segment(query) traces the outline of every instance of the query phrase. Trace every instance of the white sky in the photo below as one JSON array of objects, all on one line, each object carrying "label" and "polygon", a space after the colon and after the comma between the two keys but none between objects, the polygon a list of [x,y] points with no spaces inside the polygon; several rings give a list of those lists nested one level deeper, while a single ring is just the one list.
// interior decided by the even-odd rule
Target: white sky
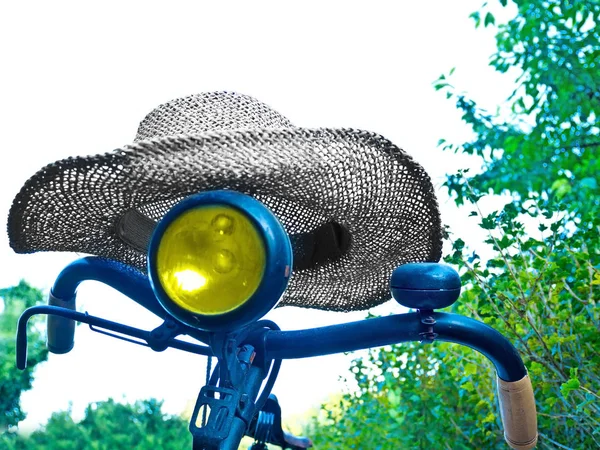
[{"label": "white sky", "polygon": [[[70,156],[106,152],[132,141],[139,121],[159,103],[202,91],[229,90],[252,95],[273,107],[301,127],[353,127],[379,132],[412,154],[428,171],[439,189],[445,173],[473,164],[465,157],[443,153],[435,147],[440,138],[460,142],[470,136],[453,104],[431,88],[433,80],[456,65],[454,82],[492,109],[510,93],[511,81],[494,73],[486,64],[495,47],[492,32],[474,29],[468,15],[480,6],[480,0],[456,2],[427,0],[387,2],[315,1],[289,2],[103,2],[101,7],[85,2],[4,2],[0,7],[0,221],[6,223],[10,203],[24,182],[45,164]],[[99,335],[82,326],[77,331],[75,349],[67,355],[53,355],[37,369],[34,388],[23,396],[23,405],[29,416],[22,428],[45,422],[52,411],[68,408],[69,401],[78,415],[89,402],[112,398],[132,400],[153,397],[165,399],[167,412],[180,413],[203,385],[205,359],[173,350],[161,354]],[[285,362],[275,388],[285,414],[302,413],[342,387],[337,378],[346,372],[350,356],[341,355]],[[73,254],[15,255],[4,232],[0,236],[0,287],[13,285],[23,278],[47,291],[64,265],[78,256]],[[89,313],[149,329],[159,321],[132,302],[98,283],[87,283],[79,290],[78,305]],[[340,314],[285,308],[268,315],[284,329],[298,329],[360,319],[364,313]],[[481,236],[464,211],[459,212],[440,188],[443,220],[474,241]],[[378,311],[400,310],[389,303]]]}]

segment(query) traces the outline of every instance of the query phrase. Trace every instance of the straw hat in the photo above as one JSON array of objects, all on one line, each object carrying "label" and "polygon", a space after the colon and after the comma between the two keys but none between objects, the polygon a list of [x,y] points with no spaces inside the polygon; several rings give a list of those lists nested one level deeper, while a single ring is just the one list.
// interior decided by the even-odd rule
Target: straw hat
[{"label": "straw hat", "polygon": [[442,234],[438,207],[431,181],[424,169],[402,150],[383,137],[370,132],[351,129],[306,129],[293,126],[289,120],[256,99],[236,93],[219,92],[195,95],[171,101],[156,108],[140,124],[134,143],[104,154],[64,159],[48,165],[28,180],[15,199],[9,214],[8,229],[11,247],[18,253],[45,251],[76,251],[118,260],[146,273],[146,245],[155,224],[175,204],[188,195],[208,190],[229,189],[251,195],[266,204],[280,220],[291,237],[294,253],[294,271],[288,288],[280,304],[341,311],[366,309],[390,299],[389,278],[394,268],[408,262],[437,261],[441,258]]}]

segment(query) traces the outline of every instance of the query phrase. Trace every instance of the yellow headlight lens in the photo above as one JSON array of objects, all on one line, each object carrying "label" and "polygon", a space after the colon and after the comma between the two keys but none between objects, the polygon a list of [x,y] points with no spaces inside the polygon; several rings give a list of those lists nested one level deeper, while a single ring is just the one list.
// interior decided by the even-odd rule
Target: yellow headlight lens
[{"label": "yellow headlight lens", "polygon": [[185,212],[170,223],[161,237],[157,248],[156,267],[160,283],[169,298],[178,305],[188,311],[204,315],[222,314],[234,310],[246,302],[253,294],[259,286],[264,274],[266,261],[266,250],[261,236],[249,218],[238,210],[231,207],[218,205],[196,207]]}]

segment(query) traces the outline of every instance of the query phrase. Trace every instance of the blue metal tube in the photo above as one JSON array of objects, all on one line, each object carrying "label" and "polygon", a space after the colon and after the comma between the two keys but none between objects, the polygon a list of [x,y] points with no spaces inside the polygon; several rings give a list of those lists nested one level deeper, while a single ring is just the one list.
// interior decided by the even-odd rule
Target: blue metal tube
[{"label": "blue metal tube", "polygon": [[[338,353],[411,341],[419,341],[423,338],[420,333],[427,331],[426,326],[421,323],[421,316],[417,312],[371,319],[326,327],[295,331],[270,331],[266,336],[265,346],[268,358],[280,359],[303,358]],[[526,369],[516,349],[504,336],[489,326],[470,318],[448,313],[433,313],[436,323],[433,330],[438,334],[436,339],[465,345],[481,353],[492,361],[500,378],[506,381],[518,381],[526,375]]]},{"label": "blue metal tube", "polygon": [[147,277],[130,266],[111,260],[95,257],[84,257],[73,262],[64,268],[58,276],[51,290],[53,296],[60,299],[67,300],[75,297],[77,288],[81,282],[88,280],[98,281],[110,286],[133,300],[156,315],[163,319],[168,315],[158,302]]}]

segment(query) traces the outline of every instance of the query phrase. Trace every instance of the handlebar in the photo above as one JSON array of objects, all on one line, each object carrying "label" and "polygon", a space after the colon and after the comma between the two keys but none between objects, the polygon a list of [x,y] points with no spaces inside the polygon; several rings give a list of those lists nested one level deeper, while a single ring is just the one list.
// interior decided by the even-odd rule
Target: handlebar
[{"label": "handlebar", "polygon": [[[136,302],[160,318],[165,319],[168,315],[158,302],[147,277],[131,267],[111,260],[95,257],[84,257],[73,262],[65,267],[59,274],[50,292],[48,304],[52,306],[57,306],[76,311],[76,297],[77,289],[82,282],[90,280],[102,282],[120,292]],[[47,318],[47,347],[50,352],[58,354],[68,353],[74,346],[75,321],[55,314],[49,314]],[[200,337],[203,342],[208,342],[207,334],[199,330],[188,329],[189,334],[195,337]]]},{"label": "handlebar", "polygon": [[[427,333],[427,325],[422,323],[422,313],[406,313],[317,328],[295,331],[272,331],[267,334],[265,347],[268,358],[294,359],[339,353],[406,342],[423,340],[423,333]],[[450,313],[435,312],[430,315],[435,320],[434,327],[436,334],[436,339],[468,346],[484,355],[492,361],[500,378],[508,382],[520,380],[527,374],[525,367],[517,351],[505,337],[492,328],[473,319]]]},{"label": "handlebar", "polygon": [[[532,385],[522,360],[514,346],[501,334],[492,328],[473,319],[454,314],[429,311],[421,311],[416,313],[401,314],[324,327],[295,331],[277,331],[267,330],[263,333],[249,336],[247,342],[255,347],[265,360],[303,358],[338,353],[411,341],[419,341],[435,339],[465,345],[483,354],[494,364],[497,373],[499,399],[506,440],[512,448],[523,450],[533,448],[537,441],[537,419]],[[124,328],[111,328],[110,322],[75,312],[76,289],[84,280],[96,280],[111,286],[163,319],[171,319],[157,301],[147,278],[142,274],[123,264],[95,257],[86,257],[72,263],[60,273],[51,291],[50,300],[52,305],[66,306],[66,310],[50,306],[32,308],[20,318],[17,339],[19,364],[23,367],[26,357],[26,324],[31,315],[38,313],[48,313],[48,345],[51,352],[66,353],[73,347],[74,319],[91,324],[90,318],[95,319],[100,326],[127,334],[127,328],[131,328],[133,336],[143,339],[147,338],[146,332],[117,324]],[[178,323],[181,333],[188,334],[204,343],[210,343],[211,333],[203,332]],[[181,341],[171,340],[176,348],[202,354],[201,350],[174,344]]]}]

